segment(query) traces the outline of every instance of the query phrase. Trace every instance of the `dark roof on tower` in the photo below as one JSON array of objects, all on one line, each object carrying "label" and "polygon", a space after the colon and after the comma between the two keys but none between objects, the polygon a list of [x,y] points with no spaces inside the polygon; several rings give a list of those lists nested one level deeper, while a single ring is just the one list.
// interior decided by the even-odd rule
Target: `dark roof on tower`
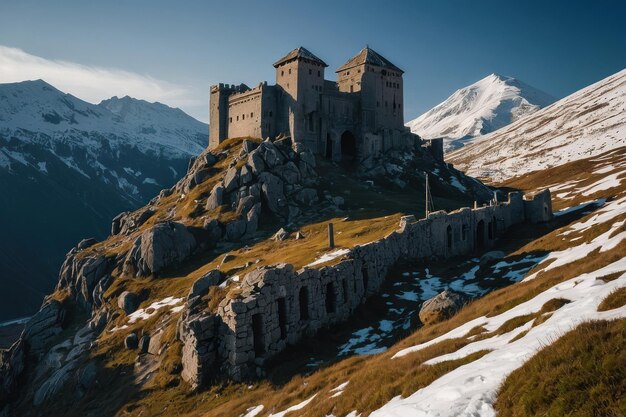
[{"label": "dark roof on tower", "polygon": [[367,47],[362,49],[359,53],[337,69],[336,72],[339,72],[356,66],[365,64],[369,64],[394,70],[402,73],[405,72],[393,64],[388,60],[378,53],[372,49]]},{"label": "dark roof on tower", "polygon": [[274,67],[277,67],[282,64],[290,61],[295,60],[300,58],[319,63],[320,64],[325,67],[327,67],[327,64],[304,47],[298,47],[290,52],[273,64]]}]

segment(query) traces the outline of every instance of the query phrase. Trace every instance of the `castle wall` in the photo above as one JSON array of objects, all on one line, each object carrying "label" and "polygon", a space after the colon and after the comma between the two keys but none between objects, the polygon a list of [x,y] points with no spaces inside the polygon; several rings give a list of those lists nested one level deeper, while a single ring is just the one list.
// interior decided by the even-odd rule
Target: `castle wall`
[{"label": "castle wall", "polygon": [[222,301],[218,309],[218,316],[222,323],[218,357],[225,361],[225,369],[234,378],[245,378],[266,360],[283,350],[289,344],[294,344],[304,336],[313,334],[323,326],[343,321],[370,295],[379,290],[390,268],[400,260],[441,260],[485,250],[492,247],[497,237],[513,225],[528,219],[543,218],[544,204],[551,194],[547,190],[531,200],[523,200],[520,193],[511,193],[507,202],[474,209],[465,208],[449,213],[443,211],[431,213],[428,218],[413,222],[403,220],[399,229],[380,240],[352,248],[338,264],[317,269],[304,268],[296,272],[291,264],[260,268],[247,274],[241,285],[241,294],[235,299]]},{"label": "castle wall", "polygon": [[231,95],[228,101],[228,137],[231,138],[248,136],[258,138],[262,137],[261,125],[262,121],[262,98],[263,88],[261,86],[254,89],[244,92]]}]

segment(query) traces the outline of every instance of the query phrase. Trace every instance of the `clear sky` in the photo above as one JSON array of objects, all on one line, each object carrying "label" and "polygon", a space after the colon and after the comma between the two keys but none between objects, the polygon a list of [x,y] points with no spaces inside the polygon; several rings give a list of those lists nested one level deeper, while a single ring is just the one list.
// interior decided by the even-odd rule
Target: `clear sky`
[{"label": "clear sky", "polygon": [[0,0],[0,53],[0,82],[11,82],[26,78],[43,78],[63,90],[92,102],[113,95],[130,95],[177,106],[203,121],[207,120],[208,85],[218,82],[256,84],[263,79],[274,83],[273,62],[291,49],[303,45],[328,63],[326,79],[334,79],[334,70],[368,44],[405,71],[405,118],[410,120],[442,101],[454,91],[494,72],[515,77],[556,97],[562,97],[626,67],[626,2],[617,0],[569,1],[480,1],[460,0],[398,1],[290,0],[166,1],[156,0],[56,1]]}]

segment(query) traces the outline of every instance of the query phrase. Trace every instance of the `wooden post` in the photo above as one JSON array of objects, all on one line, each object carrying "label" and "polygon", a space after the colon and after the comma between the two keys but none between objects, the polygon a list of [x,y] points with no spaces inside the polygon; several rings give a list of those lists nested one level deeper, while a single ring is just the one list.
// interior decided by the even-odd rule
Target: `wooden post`
[{"label": "wooden post", "polygon": [[329,248],[332,249],[334,248],[334,234],[333,223],[329,223],[328,226],[328,234]]}]

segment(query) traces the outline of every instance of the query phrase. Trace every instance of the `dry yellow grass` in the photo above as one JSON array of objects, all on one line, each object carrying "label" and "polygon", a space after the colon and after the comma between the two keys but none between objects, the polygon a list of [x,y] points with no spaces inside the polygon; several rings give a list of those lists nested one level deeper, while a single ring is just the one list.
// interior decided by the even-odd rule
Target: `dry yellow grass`
[{"label": "dry yellow grass", "polygon": [[525,364],[510,375],[501,387],[496,404],[497,415],[505,417],[548,416],[553,417],[568,416],[577,417],[595,416],[620,417],[626,415],[626,327],[626,319],[608,322],[602,321],[582,324],[539,352]]}]

